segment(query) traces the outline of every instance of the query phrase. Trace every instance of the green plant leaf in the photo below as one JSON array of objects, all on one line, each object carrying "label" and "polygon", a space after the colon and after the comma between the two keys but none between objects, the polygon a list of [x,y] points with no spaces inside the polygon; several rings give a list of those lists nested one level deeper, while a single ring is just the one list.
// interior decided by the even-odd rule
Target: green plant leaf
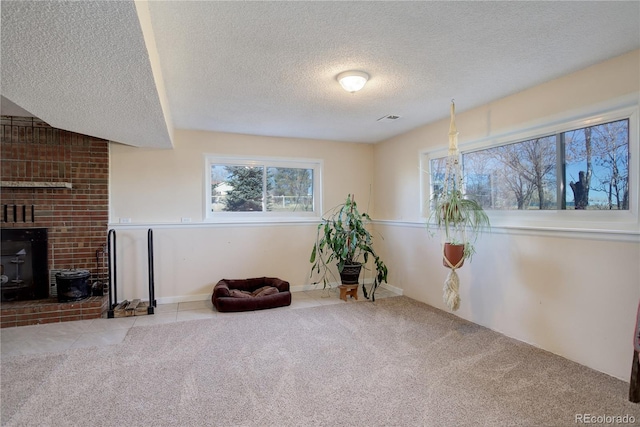
[{"label": "green plant leaf", "polygon": [[315,262],[316,258],[317,245],[314,245],[312,251],[310,258],[310,262],[313,263]]},{"label": "green plant leaf", "polygon": [[325,287],[333,273],[331,266],[336,264],[340,273],[346,263],[364,262],[365,266],[372,256],[375,261],[374,283],[369,292],[365,292],[365,296],[374,298],[375,290],[382,281],[386,282],[387,272],[386,267],[373,250],[372,243],[373,239],[366,226],[366,221],[371,221],[368,214],[359,212],[353,196],[349,194],[344,203],[333,208],[323,215],[322,222],[318,225],[315,245],[310,256],[310,261],[312,265],[312,274],[317,273],[321,278],[314,283],[324,282]]}]

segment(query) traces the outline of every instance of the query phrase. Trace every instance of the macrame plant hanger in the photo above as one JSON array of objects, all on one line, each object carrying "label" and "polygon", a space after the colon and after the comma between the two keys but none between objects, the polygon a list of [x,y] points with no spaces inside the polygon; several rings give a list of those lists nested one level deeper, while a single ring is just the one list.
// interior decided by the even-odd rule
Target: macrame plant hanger
[{"label": "macrame plant hanger", "polygon": [[[448,155],[446,161],[445,171],[442,194],[446,195],[456,191],[462,191],[462,185],[463,181],[460,154],[458,147],[458,133],[455,122],[455,103],[453,98],[451,104]],[[464,256],[457,264],[453,265],[447,258],[444,249],[444,244],[448,237],[449,230],[445,226],[445,231],[442,236],[443,258],[447,266],[451,269],[444,283],[443,292],[443,300],[450,310],[455,311],[459,308],[460,303],[459,288],[459,278],[455,270],[463,264]],[[457,230],[460,232],[464,234],[464,230]]]}]

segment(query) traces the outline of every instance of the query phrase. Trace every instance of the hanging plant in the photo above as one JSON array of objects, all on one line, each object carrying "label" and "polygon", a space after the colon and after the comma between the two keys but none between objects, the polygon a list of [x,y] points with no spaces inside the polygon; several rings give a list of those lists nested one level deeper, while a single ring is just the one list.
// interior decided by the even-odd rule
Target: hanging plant
[{"label": "hanging plant", "polygon": [[458,291],[459,282],[456,269],[462,267],[464,260],[470,260],[475,252],[475,243],[480,234],[486,230],[490,229],[490,222],[488,216],[478,201],[467,198],[463,192],[463,181],[460,158],[457,142],[458,134],[455,123],[455,105],[452,99],[451,108],[451,118],[449,136],[449,150],[446,165],[442,192],[434,198],[427,227],[434,227],[441,232],[443,241],[443,265],[451,270],[445,282],[443,299],[449,308],[454,311],[459,308],[460,300]]},{"label": "hanging plant", "polygon": [[434,224],[436,229],[440,230],[443,234],[444,244],[464,246],[464,259],[470,260],[475,251],[475,243],[478,239],[479,235],[490,228],[490,221],[488,216],[480,204],[475,200],[465,198],[459,190],[443,192],[440,196],[436,197],[429,221],[429,228]]}]

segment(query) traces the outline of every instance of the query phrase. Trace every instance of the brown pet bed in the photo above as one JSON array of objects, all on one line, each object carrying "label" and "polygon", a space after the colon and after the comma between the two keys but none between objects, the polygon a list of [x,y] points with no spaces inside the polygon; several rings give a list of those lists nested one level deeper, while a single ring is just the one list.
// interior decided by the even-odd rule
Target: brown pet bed
[{"label": "brown pet bed", "polygon": [[289,283],[278,278],[260,277],[262,278],[238,279],[225,279],[221,280],[215,285],[212,297],[212,303],[219,312],[233,312],[258,310],[286,306],[291,305],[291,296]]}]

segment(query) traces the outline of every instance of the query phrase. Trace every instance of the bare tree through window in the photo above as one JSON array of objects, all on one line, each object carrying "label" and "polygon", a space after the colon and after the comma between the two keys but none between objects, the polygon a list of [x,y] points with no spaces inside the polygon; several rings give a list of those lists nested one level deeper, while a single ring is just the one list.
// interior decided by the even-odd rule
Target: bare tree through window
[{"label": "bare tree through window", "polygon": [[[629,119],[616,121],[506,144],[462,154],[465,194],[481,203],[485,209],[502,210],[602,209],[629,210]],[[445,158],[435,158],[430,161],[432,195],[437,195],[441,188]]]},{"label": "bare tree through window", "polygon": [[572,190],[572,194],[567,193],[567,206],[576,210],[593,209],[606,209],[629,210],[629,121],[626,119],[571,131],[564,134],[566,155],[566,180]]}]

